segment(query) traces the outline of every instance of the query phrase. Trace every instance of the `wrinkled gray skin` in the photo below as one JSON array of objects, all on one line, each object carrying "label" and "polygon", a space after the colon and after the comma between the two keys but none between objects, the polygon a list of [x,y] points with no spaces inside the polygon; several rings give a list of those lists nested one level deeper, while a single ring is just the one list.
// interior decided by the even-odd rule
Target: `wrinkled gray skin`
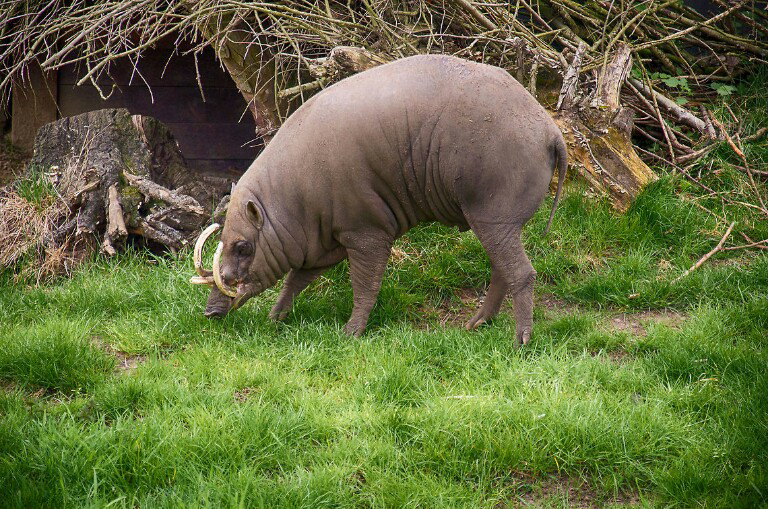
[{"label": "wrinkled gray skin", "polygon": [[[363,332],[377,295],[393,241],[421,221],[436,221],[474,231],[490,257],[492,270],[489,291],[478,313],[466,325],[472,330],[497,314],[507,293],[513,295],[517,341],[527,344],[532,326],[534,270],[521,244],[521,229],[542,202],[556,166],[565,175],[566,155],[562,135],[548,114],[518,82],[502,69],[446,56],[429,55],[405,58],[347,78],[311,98],[286,121],[275,137],[234,188],[222,234],[221,274],[225,283],[238,287],[242,302],[270,287],[287,274],[284,285],[270,316],[281,321],[291,309],[293,300],[313,279],[348,257],[355,305],[344,332],[357,336]],[[221,316],[231,310],[233,300],[214,287],[208,300],[205,316]]]}]

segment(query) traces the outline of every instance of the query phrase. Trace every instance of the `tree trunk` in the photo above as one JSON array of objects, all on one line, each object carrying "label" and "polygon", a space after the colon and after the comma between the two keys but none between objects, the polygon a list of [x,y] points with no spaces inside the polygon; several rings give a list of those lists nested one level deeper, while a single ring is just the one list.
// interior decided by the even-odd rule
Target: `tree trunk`
[{"label": "tree trunk", "polygon": [[281,124],[281,116],[287,115],[288,104],[275,96],[275,77],[276,71],[274,57],[269,49],[258,44],[253,40],[250,31],[238,29],[237,24],[233,23],[232,16],[219,13],[209,18],[201,27],[201,33],[215,50],[219,59],[224,65],[247,103],[256,125],[256,134],[267,145]]},{"label": "tree trunk", "polygon": [[655,174],[638,156],[631,142],[631,134],[633,127],[633,116],[631,111],[620,104],[620,92],[631,66],[631,50],[627,45],[621,44],[615,54],[599,72],[598,87],[592,96],[579,96],[578,81],[580,53],[584,48],[580,46],[564,79],[556,111],[552,112],[553,118],[562,131],[568,146],[569,163],[597,194],[609,198],[617,210],[625,211],[640,191],[649,183],[656,179]]}]

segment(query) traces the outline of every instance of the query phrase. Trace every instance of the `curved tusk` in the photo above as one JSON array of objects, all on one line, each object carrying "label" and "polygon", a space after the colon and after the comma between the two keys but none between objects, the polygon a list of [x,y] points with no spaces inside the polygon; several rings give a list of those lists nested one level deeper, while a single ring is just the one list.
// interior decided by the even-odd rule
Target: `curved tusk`
[{"label": "curved tusk", "polygon": [[[202,251],[205,243],[210,236],[220,228],[219,223],[213,223],[201,233],[196,242],[194,249],[194,266],[197,273],[200,277],[204,278],[212,276],[212,272],[202,267]],[[192,282],[195,284],[204,284],[202,283]]]},{"label": "curved tusk", "polygon": [[195,276],[191,278],[190,278],[189,282],[192,284],[208,285],[211,286],[215,284],[214,280],[212,276]]},{"label": "curved tusk", "polygon": [[238,296],[237,290],[227,285],[222,281],[220,273],[220,258],[223,247],[223,243],[220,241],[214,255],[213,266],[213,278],[216,285],[220,291],[226,295],[234,298]]}]

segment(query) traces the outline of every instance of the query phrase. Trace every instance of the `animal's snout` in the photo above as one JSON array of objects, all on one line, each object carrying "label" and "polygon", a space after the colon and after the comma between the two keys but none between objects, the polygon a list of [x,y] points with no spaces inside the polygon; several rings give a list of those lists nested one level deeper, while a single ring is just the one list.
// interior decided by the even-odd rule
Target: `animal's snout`
[{"label": "animal's snout", "polygon": [[221,267],[221,278],[224,283],[229,286],[234,286],[238,283],[238,279],[235,271],[230,268],[225,266],[226,267]]}]

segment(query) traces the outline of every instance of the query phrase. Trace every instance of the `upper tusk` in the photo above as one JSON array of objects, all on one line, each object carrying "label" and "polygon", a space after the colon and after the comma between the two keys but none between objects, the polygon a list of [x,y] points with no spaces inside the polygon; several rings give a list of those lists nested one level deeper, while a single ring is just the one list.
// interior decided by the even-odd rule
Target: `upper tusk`
[{"label": "upper tusk", "polygon": [[[212,276],[212,271],[203,268],[202,263],[202,251],[205,243],[210,236],[220,228],[219,223],[213,223],[204,230],[197,239],[194,249],[194,266],[198,275],[204,278]],[[198,285],[202,283],[194,283]]]},{"label": "upper tusk", "polygon": [[220,241],[214,255],[213,266],[213,274],[214,282],[221,292],[230,297],[234,298],[238,296],[237,290],[227,285],[222,281],[220,273],[220,257],[224,245]]}]

